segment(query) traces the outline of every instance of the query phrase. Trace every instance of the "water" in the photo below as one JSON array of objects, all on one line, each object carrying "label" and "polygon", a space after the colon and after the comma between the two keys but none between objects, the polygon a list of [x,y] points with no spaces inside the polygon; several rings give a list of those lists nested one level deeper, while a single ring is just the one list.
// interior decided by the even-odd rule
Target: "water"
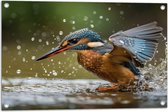
[{"label": "water", "polygon": [[135,92],[137,93],[129,92],[108,92],[104,93],[96,92],[95,90],[98,86],[103,84],[107,84],[108,82],[100,80],[80,80],[82,79],[74,80],[69,80],[61,79],[49,80],[38,78],[16,78],[18,79],[14,79],[2,80],[2,109],[4,110],[13,109],[11,110],[30,109],[66,109],[89,108],[139,108],[166,107],[167,104],[166,99],[167,95],[163,93],[159,93],[155,91],[149,92]]}]

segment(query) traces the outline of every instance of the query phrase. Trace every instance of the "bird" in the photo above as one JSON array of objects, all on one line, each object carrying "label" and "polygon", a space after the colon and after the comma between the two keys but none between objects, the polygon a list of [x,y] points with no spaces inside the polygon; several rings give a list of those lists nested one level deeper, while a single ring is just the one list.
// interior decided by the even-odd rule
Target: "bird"
[{"label": "bird", "polygon": [[62,52],[69,50],[77,52],[77,57],[78,63],[84,67],[87,71],[91,72],[99,78],[110,82],[110,86],[106,87],[99,87],[95,89],[100,92],[109,91],[119,91],[121,86],[126,87],[135,83],[133,82],[138,79],[143,75],[139,68],[143,68],[146,63],[152,60],[155,54],[156,50],[158,46],[158,41],[162,36],[162,32],[163,28],[157,25],[157,21],[154,21],[149,23],[133,27],[133,28],[124,31],[122,30],[115,33],[109,36],[108,41],[103,40],[98,33],[87,28],[80,29],[69,34],[59,43],[59,45],[36,60],[37,61],[48,58]]}]

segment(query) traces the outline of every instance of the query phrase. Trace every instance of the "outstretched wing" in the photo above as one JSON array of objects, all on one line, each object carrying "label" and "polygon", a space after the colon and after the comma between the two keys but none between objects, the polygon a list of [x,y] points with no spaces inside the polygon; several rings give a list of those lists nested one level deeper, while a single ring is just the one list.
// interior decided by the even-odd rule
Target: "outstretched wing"
[{"label": "outstretched wing", "polygon": [[162,37],[161,31],[163,30],[162,28],[157,26],[157,22],[153,22],[151,23],[150,23],[140,26],[124,31],[121,31],[114,34],[109,37],[109,41],[111,41],[114,45],[125,48],[126,50],[132,54],[134,59],[143,64],[144,63],[152,59],[155,53],[155,51],[157,47],[158,43],[158,39],[161,37]]}]

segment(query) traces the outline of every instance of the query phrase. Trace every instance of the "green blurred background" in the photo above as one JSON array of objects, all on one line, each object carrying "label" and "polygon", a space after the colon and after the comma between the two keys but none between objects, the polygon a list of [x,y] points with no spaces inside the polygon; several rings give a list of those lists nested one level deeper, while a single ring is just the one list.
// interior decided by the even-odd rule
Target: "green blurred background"
[{"label": "green blurred background", "polygon": [[159,26],[163,27],[164,29],[163,33],[165,37],[159,40],[159,48],[153,61],[149,62],[154,65],[158,64],[162,58],[165,58],[165,45],[167,34],[167,4],[161,4],[119,3],[89,3],[57,2],[40,2],[2,1],[2,78],[25,77],[57,78],[65,78],[69,79],[84,78],[96,78],[95,76],[85,70],[77,63],[76,56],[76,52],[65,52],[51,58],[37,62],[34,59],[42,55],[48,51],[52,48],[57,46],[60,41],[67,35],[71,32],[83,28],[87,28],[91,29],[95,31],[101,35],[103,39],[108,39],[109,36],[114,33],[121,30],[125,30],[139,25],[149,23],[147,22],[157,21]]}]

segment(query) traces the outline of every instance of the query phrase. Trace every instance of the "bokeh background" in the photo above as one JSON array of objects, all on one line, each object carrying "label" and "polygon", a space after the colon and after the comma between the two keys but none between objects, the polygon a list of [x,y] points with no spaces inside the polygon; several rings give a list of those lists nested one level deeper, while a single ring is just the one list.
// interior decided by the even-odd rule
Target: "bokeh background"
[{"label": "bokeh background", "polygon": [[67,35],[71,32],[83,28],[88,28],[96,32],[101,35],[104,40],[108,40],[109,36],[114,33],[121,30],[126,30],[135,26],[145,24],[153,21],[157,21],[159,26],[163,27],[163,33],[164,37],[159,40],[159,47],[155,57],[149,64],[156,65],[162,60],[160,59],[165,59],[165,53],[167,32],[167,4],[162,4],[122,3],[89,3],[57,2],[40,2],[2,1],[2,78],[30,77],[51,78],[53,79],[58,78],[74,79],[91,78],[98,78],[93,75],[82,68],[78,63],[76,59],[76,52],[65,52],[53,57],[37,62],[36,63],[35,59],[57,46],[60,41]]}]

